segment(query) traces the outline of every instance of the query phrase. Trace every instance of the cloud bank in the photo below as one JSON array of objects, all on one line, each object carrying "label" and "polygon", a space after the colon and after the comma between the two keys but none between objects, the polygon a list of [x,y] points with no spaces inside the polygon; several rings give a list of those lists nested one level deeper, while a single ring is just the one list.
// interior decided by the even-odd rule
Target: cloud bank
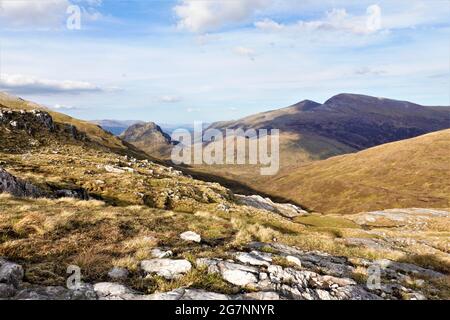
[{"label": "cloud bank", "polygon": [[235,23],[244,21],[250,17],[259,10],[265,8],[271,4],[271,1],[267,0],[237,0],[239,1],[227,0],[201,1],[194,0],[181,0],[180,4],[174,7],[174,10],[179,19],[178,27],[193,32],[204,32],[211,31],[231,23]]},{"label": "cloud bank", "polygon": [[56,80],[42,79],[32,76],[16,74],[2,74],[0,80],[0,89],[17,94],[53,94],[64,93],[77,94],[89,92],[101,92],[106,90],[88,82],[67,80],[60,81]]}]

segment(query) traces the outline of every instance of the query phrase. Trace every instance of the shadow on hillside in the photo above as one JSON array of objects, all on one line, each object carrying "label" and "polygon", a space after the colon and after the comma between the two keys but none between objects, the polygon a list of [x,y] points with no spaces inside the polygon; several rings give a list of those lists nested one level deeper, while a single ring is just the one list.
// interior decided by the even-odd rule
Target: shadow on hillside
[{"label": "shadow on hillside", "polygon": [[[229,189],[235,193],[249,196],[250,195],[259,195],[266,198],[269,198],[273,201],[279,203],[290,203],[295,205],[302,209],[307,211],[311,211],[310,209],[290,199],[284,197],[271,195],[258,190],[251,187],[238,181],[226,178],[212,174],[208,173],[199,172],[189,167],[185,166],[175,166],[176,169],[181,171],[184,173],[189,175],[198,180],[209,182],[216,182]],[[165,165],[174,166],[169,160]]]}]

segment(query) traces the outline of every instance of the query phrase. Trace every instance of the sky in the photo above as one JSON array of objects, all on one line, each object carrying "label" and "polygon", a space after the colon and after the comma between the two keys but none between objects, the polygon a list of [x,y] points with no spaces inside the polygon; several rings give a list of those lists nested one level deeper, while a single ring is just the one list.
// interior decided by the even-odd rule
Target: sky
[{"label": "sky", "polygon": [[362,0],[356,1],[328,0],[78,0],[0,0],[0,90],[43,104],[53,109],[83,119],[128,119],[172,123],[208,122],[238,118],[259,112],[288,106],[305,99],[322,102],[339,93],[356,93],[405,100],[427,105],[450,105],[450,0]]}]

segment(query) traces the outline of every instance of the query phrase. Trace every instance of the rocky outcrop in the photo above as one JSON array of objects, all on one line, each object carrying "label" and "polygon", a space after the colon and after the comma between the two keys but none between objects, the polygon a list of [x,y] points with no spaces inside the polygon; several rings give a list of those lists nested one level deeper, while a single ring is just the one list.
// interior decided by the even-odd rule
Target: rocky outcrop
[{"label": "rocky outcrop", "polygon": [[[113,268],[108,274],[113,282],[101,282],[93,284],[80,284],[73,290],[60,287],[22,285],[24,271],[20,265],[0,259],[0,299],[47,299],[64,300],[87,299],[118,300],[277,300],[288,299],[311,300],[369,300],[392,299],[426,299],[425,295],[418,289],[419,284],[413,289],[402,284],[403,280],[409,275],[419,274],[424,277],[435,278],[445,277],[441,273],[411,264],[397,262],[385,259],[374,261],[359,259],[350,261],[346,258],[334,256],[320,252],[312,251],[306,252],[290,246],[274,243],[253,242],[247,245],[248,251],[232,252],[233,259],[213,258],[198,258],[194,265],[183,259],[160,258],[142,261],[140,267],[145,277],[161,276],[169,280],[178,278],[195,268],[217,275],[236,288],[236,292],[245,292],[240,294],[227,294],[186,287],[179,288],[168,292],[156,292],[152,294],[143,294],[118,282],[127,280],[129,273],[125,268]],[[352,278],[357,267],[368,267],[377,265],[380,269],[380,285],[373,287]],[[170,252],[155,248],[151,254],[165,255]]]},{"label": "rocky outcrop", "polygon": [[55,123],[50,113],[45,111],[36,109],[31,111],[27,110],[13,110],[0,108],[0,124],[11,130],[21,130],[32,136],[37,136],[41,135],[45,132],[57,134],[62,134],[77,140],[83,141],[87,140],[87,136],[78,130],[74,125],[65,123]]},{"label": "rocky outcrop", "polygon": [[12,175],[2,168],[0,166],[0,193],[9,193],[14,196],[19,197],[31,197],[35,198],[47,195],[44,191],[30,183],[19,179]]},{"label": "rocky outcrop", "polygon": [[23,197],[36,198],[40,197],[59,198],[74,198],[82,200],[89,200],[89,195],[86,190],[81,188],[69,190],[70,189],[57,189],[53,191],[46,191],[26,181],[20,179],[7,172],[7,171],[0,167],[0,193],[8,193],[16,197]]},{"label": "rocky outcrop", "polygon": [[13,129],[24,130],[31,134],[35,133],[38,130],[46,130],[52,132],[56,130],[56,126],[52,118],[49,113],[41,110],[31,110],[33,111],[18,110],[18,111],[6,109],[0,109],[0,124],[5,125]]},{"label": "rocky outcrop", "polygon": [[237,202],[243,205],[250,206],[255,208],[264,210],[280,214],[285,217],[292,218],[299,216],[308,215],[308,212],[294,205],[287,203],[282,204],[274,202],[268,198],[263,197],[258,195],[247,196],[243,195],[235,195]]},{"label": "rocky outcrop", "polygon": [[160,157],[167,157],[170,153],[173,146],[177,144],[177,142],[173,141],[169,135],[164,132],[159,126],[152,122],[146,123],[137,123],[127,128],[119,137],[125,141],[130,143],[143,150],[149,154]]}]

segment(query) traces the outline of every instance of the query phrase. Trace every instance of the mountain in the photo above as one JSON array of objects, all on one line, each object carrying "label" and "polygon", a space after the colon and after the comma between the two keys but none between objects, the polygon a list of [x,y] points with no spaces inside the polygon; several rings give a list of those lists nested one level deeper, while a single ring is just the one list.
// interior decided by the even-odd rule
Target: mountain
[{"label": "mountain", "polygon": [[[354,94],[340,94],[331,98],[322,104],[308,100],[302,101],[289,107],[256,114],[234,121],[219,122],[212,124],[210,128],[222,130],[229,129],[280,129],[280,175],[287,174],[297,167],[313,161],[322,160],[335,156],[357,152],[368,148],[387,143],[414,137],[435,131],[450,128],[450,107],[428,107],[409,102]],[[260,165],[229,165],[225,166],[217,165],[195,165],[192,169],[198,173],[198,177],[205,176],[209,179],[215,179],[233,188],[237,185],[238,190],[243,190],[247,187],[254,190],[271,194],[270,177],[260,176]],[[282,197],[286,196],[282,189],[276,194]],[[286,197],[294,200],[299,197]]]},{"label": "mountain", "polygon": [[172,146],[177,142],[172,141],[170,136],[164,132],[162,130],[159,126],[152,122],[145,123],[138,123],[131,126],[126,129],[119,137],[123,140],[132,144],[151,155],[154,155],[162,158],[169,157]]},{"label": "mountain", "polygon": [[[17,98],[0,96],[0,299],[220,299],[431,299],[448,299],[449,286],[445,279],[448,272],[448,211],[424,209],[386,210],[381,213],[368,212],[348,217],[312,214],[291,204],[277,203],[256,194],[252,196],[239,195],[217,183],[197,180],[173,168],[154,161],[150,156],[93,124],[47,110],[39,105]],[[368,267],[375,263],[383,265],[380,288],[367,288]],[[67,288],[67,275],[74,266],[80,267],[84,285],[74,290]],[[430,144],[427,154],[440,155]],[[153,125],[153,132],[161,130]]]},{"label": "mountain", "polygon": [[[272,128],[279,129],[282,133],[299,135],[314,136],[333,141],[355,150],[360,150],[385,143],[406,139],[434,131],[450,128],[450,107],[427,107],[409,102],[354,94],[340,94],[331,98],[322,104],[307,100],[286,108],[254,115],[235,121],[220,122],[212,124],[211,128],[223,129],[228,128],[240,128],[247,129]],[[325,158],[330,152],[316,150],[307,144],[314,144],[312,140],[304,143],[300,137],[295,147],[303,149],[314,157]]]},{"label": "mountain", "polygon": [[144,123],[143,121],[135,120],[116,120],[106,119],[104,120],[95,120],[91,121],[91,122],[101,126],[103,129],[117,136],[124,132],[128,127],[134,124],[139,123]]},{"label": "mountain", "polygon": [[414,138],[382,145],[356,153],[334,157],[321,161],[314,162],[293,168],[271,179],[265,191],[279,194],[299,202],[313,210],[326,213],[348,214],[390,208],[424,207],[431,208],[450,208],[450,130],[446,129]]},{"label": "mountain", "polygon": [[[73,118],[64,114],[50,110],[44,106],[33,102],[27,101],[21,98],[10,95],[6,93],[0,92],[0,109],[6,110],[7,112],[11,112],[14,117],[18,116],[20,118],[21,111],[27,112],[22,120],[28,122],[37,126],[36,131],[39,131],[40,123],[35,121],[39,118],[29,116],[29,112],[42,111],[45,119],[50,118],[55,125],[55,127],[67,132],[71,135],[79,134],[86,137],[86,143],[124,155],[128,155],[140,158],[149,156],[140,150],[107,132],[99,126],[88,121]],[[9,139],[4,138],[2,141],[3,144],[11,144],[12,147],[15,148],[13,141],[23,140],[27,141],[28,137],[23,135],[13,136],[8,133]],[[58,138],[63,138],[63,135],[51,135],[51,139]],[[44,130],[41,134],[45,136],[48,132]]]}]

